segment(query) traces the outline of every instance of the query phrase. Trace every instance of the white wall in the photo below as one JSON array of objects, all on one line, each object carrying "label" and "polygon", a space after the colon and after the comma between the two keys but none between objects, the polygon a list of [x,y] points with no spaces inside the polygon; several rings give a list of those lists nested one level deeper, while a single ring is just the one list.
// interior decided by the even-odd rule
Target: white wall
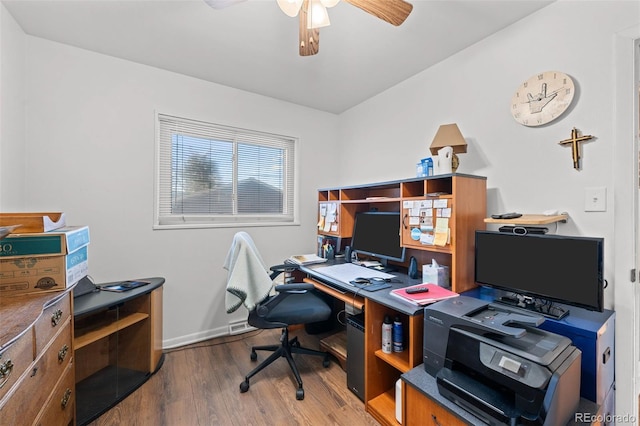
[{"label": "white wall", "polygon": [[98,282],[127,278],[165,276],[164,327],[165,345],[171,346],[226,332],[228,321],[247,318],[244,309],[229,317],[224,311],[224,290],[226,274],[222,265],[236,228],[169,230],[152,230],[154,198],[154,111],[166,112],[190,118],[299,137],[298,165],[300,172],[299,187],[300,225],[249,229],[269,264],[279,263],[294,252],[315,251],[316,190],[322,183],[320,174],[306,172],[334,160],[326,146],[336,140],[336,116],[131,62],[28,36],[26,98],[28,107],[26,185],[28,211],[65,211],[68,223],[89,225],[91,234],[90,255],[90,275]]},{"label": "white wall", "polygon": [[24,204],[25,166],[25,117],[24,98],[25,50],[26,36],[14,19],[0,3],[0,171],[0,211],[21,210]]},{"label": "white wall", "polygon": [[[458,172],[488,176],[488,214],[510,211],[537,213],[550,209],[569,212],[569,222],[558,226],[559,234],[605,237],[605,277],[610,284],[605,293],[605,305],[617,311],[616,347],[617,379],[617,413],[636,413],[637,395],[633,387],[635,330],[633,285],[628,278],[633,262],[616,270],[614,227],[631,230],[633,223],[614,223],[614,177],[619,167],[612,156],[616,146],[633,145],[633,139],[616,141],[615,125],[619,111],[616,104],[615,79],[621,65],[614,62],[614,45],[617,33],[640,24],[640,1],[559,1],[342,114],[340,118],[340,132],[344,151],[341,178],[344,184],[406,177],[414,173],[416,160],[429,154],[428,148],[440,124],[456,122],[468,143],[468,153],[459,155],[461,165]],[[562,71],[573,77],[577,87],[577,98],[571,108],[559,119],[541,128],[527,128],[516,123],[509,110],[511,96],[520,84],[530,76],[548,70]],[[573,127],[597,138],[582,145],[582,170],[573,170],[570,148],[558,145],[558,141],[568,138]],[[607,189],[607,212],[584,212],[584,188],[604,185]],[[627,174],[632,190],[637,178]],[[628,170],[637,159],[628,155]],[[626,90],[633,91],[632,79]]]}]

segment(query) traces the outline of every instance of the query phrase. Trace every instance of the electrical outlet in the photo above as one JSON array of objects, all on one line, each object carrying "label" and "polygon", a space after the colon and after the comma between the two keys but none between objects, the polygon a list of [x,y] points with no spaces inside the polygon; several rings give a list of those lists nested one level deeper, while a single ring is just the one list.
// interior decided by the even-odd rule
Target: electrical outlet
[{"label": "electrical outlet", "polygon": [[584,209],[585,212],[602,212],[606,211],[606,187],[589,187],[585,188]]}]

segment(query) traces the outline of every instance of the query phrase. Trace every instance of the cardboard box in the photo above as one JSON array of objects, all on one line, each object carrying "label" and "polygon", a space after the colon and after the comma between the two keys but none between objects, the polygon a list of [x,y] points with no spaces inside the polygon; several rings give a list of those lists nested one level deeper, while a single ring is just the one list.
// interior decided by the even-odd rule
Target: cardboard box
[{"label": "cardboard box", "polygon": [[20,257],[0,258],[0,297],[10,295],[48,291],[63,290],[73,285],[88,274],[88,245],[84,246],[66,255],[44,256],[26,256]]},{"label": "cardboard box", "polygon": [[0,241],[0,258],[8,258],[29,256],[58,255],[68,254],[84,246],[88,245],[90,241],[89,230],[88,226],[67,226],[54,231],[39,233],[11,234]]}]

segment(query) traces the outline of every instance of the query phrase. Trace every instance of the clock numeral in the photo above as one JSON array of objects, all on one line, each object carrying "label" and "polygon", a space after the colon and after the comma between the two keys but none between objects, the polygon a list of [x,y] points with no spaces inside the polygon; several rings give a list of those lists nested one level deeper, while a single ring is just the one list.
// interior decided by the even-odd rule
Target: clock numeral
[{"label": "clock numeral", "polygon": [[570,94],[571,92],[571,88],[567,88],[565,91],[565,94]]},{"label": "clock numeral", "polygon": [[513,110],[517,109],[517,104],[513,104],[512,107]]},{"label": "clock numeral", "polygon": [[527,88],[528,86],[528,82],[525,82],[523,85],[524,88]]},{"label": "clock numeral", "polygon": [[540,74],[537,76],[538,80],[543,80],[544,78],[544,74]]},{"label": "clock numeral", "polygon": [[543,123],[542,122],[541,118],[537,118],[537,123],[539,124]]},{"label": "clock numeral", "polygon": [[521,113],[519,112],[514,114],[514,118],[518,119],[519,117],[520,119]]},{"label": "clock numeral", "polygon": [[563,80],[563,84],[567,84],[567,80],[565,77]]}]

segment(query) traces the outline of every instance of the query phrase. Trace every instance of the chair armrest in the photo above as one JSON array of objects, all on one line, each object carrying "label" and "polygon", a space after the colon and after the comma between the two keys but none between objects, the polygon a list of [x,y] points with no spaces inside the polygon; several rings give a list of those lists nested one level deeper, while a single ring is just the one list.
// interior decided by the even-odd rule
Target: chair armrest
[{"label": "chair armrest", "polygon": [[270,270],[273,272],[270,274],[270,278],[273,280],[282,273],[285,272],[289,272],[297,270],[299,270],[299,265],[286,263],[287,264],[282,264],[270,266]]},{"label": "chair armrest", "polygon": [[273,288],[278,292],[297,291],[303,291],[315,289],[313,284],[305,283],[290,283],[292,284],[287,284],[277,285]]},{"label": "chair armrest", "polygon": [[256,313],[258,317],[264,317],[282,301],[291,294],[304,293],[314,289],[313,284],[303,283],[294,283],[290,284],[274,285],[274,289],[279,293],[266,301],[257,305],[256,308]]}]

